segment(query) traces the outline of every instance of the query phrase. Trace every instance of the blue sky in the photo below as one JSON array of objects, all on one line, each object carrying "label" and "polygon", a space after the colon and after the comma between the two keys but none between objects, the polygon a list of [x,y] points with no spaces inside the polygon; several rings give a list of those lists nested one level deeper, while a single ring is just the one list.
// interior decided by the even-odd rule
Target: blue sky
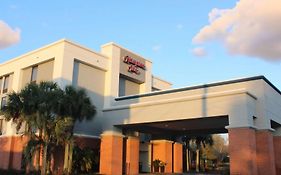
[{"label": "blue sky", "polygon": [[[0,49],[0,63],[10,59],[65,37],[66,38],[91,48],[96,51],[99,51],[102,44],[113,41],[153,61],[153,73],[158,76],[173,83],[175,87],[179,87],[243,77],[259,75],[264,75],[281,90],[281,61],[277,51],[275,57],[271,55],[266,55],[271,51],[260,49],[255,49],[264,45],[266,49],[268,43],[256,42],[261,44],[251,47],[245,47],[251,49],[233,49],[232,45],[225,42],[221,42],[222,38],[217,38],[212,40],[201,37],[206,35],[200,33],[199,40],[204,42],[198,44],[192,41],[204,26],[209,24],[209,14],[214,8],[221,9],[233,9],[238,1],[234,0],[211,0],[207,1],[189,0],[155,0],[131,1],[127,0],[119,1],[110,0],[98,1],[90,0],[76,1],[72,0],[66,1],[36,1],[26,0],[27,1],[0,0],[0,21],[3,21],[13,29],[18,28],[20,31],[20,39],[17,43],[4,48]],[[197,56],[191,51],[198,46],[203,47],[207,52],[205,56]],[[281,37],[272,37],[277,31],[267,31],[274,33],[267,38],[278,38],[271,40],[265,40],[273,45],[281,40]],[[247,41],[252,38],[244,37]]]}]

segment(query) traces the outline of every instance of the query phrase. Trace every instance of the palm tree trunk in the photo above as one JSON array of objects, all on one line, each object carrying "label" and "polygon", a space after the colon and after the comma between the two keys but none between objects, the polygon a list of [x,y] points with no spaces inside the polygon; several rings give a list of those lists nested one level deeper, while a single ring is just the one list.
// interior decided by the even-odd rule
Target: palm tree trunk
[{"label": "palm tree trunk", "polygon": [[49,169],[50,165],[50,161],[48,160],[47,159],[46,166],[46,174],[50,174],[50,167]]},{"label": "palm tree trunk", "polygon": [[64,171],[66,171],[68,170],[69,156],[69,143],[65,143],[65,147],[64,162],[64,169],[63,167]]},{"label": "palm tree trunk", "polygon": [[199,149],[196,149],[196,172],[199,172],[200,170],[200,154],[199,156],[200,152]]},{"label": "palm tree trunk", "polygon": [[73,148],[74,145],[72,141],[69,146],[70,146],[69,149],[69,157],[68,168],[68,172],[70,175],[72,168],[72,162]]},{"label": "palm tree trunk", "polygon": [[43,159],[42,170],[41,174],[44,175],[46,174],[47,164],[47,158],[48,144],[46,143],[45,142],[43,154]]},{"label": "palm tree trunk", "polygon": [[203,169],[202,169],[205,173],[206,169],[206,159],[204,157],[203,162]]},{"label": "palm tree trunk", "polygon": [[187,171],[190,171],[190,152],[188,148],[187,148],[186,152],[187,166]]},{"label": "palm tree trunk", "polygon": [[[35,168],[37,172],[39,171],[40,167],[40,157],[41,153],[40,155],[41,151],[41,146],[36,152],[35,159],[36,157],[36,167]],[[39,139],[42,139],[42,129],[40,129],[39,132]]]}]

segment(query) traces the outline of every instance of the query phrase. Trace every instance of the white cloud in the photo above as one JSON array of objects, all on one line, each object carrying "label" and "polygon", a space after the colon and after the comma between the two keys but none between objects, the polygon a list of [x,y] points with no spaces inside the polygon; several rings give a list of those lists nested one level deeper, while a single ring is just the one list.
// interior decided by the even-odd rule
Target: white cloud
[{"label": "white cloud", "polygon": [[18,28],[14,29],[13,29],[7,24],[4,21],[0,20],[0,49],[3,49],[10,46],[15,44],[19,42],[20,40],[20,30]]},{"label": "white cloud", "polygon": [[152,47],[152,50],[156,52],[157,52],[163,47],[160,45],[156,45]]},{"label": "white cloud", "polygon": [[193,43],[200,44],[212,41],[218,41],[222,43],[231,54],[238,55],[243,55],[257,57],[269,60],[281,60],[281,21],[280,23],[281,16],[281,0],[240,0],[233,9],[213,9],[209,14],[209,20],[210,24],[203,27],[193,39]]},{"label": "white cloud", "polygon": [[198,57],[203,57],[207,56],[207,51],[202,47],[197,47],[192,50],[192,54]]},{"label": "white cloud", "polygon": [[181,24],[177,24],[176,27],[178,30],[182,30],[184,26]]}]

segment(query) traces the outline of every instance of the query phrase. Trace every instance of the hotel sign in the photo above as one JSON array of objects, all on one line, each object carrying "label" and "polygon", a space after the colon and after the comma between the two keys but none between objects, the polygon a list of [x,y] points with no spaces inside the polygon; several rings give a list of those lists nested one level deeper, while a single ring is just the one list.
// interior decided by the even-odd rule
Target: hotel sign
[{"label": "hotel sign", "polygon": [[140,70],[139,69],[145,70],[146,68],[144,63],[142,63],[139,61],[129,56],[124,56],[123,61],[125,63],[129,65],[128,70],[128,72],[137,74],[138,75],[140,74]]}]

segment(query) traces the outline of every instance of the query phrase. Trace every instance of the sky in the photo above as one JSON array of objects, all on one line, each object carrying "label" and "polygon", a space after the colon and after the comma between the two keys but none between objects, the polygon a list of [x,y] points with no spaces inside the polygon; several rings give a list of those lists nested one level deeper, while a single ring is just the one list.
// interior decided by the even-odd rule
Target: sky
[{"label": "sky", "polygon": [[114,42],[147,58],[153,62],[153,74],[172,83],[175,88],[245,77],[264,75],[276,86],[281,89],[281,4],[281,0],[154,0],[133,1],[129,0],[105,0],[101,1],[89,0],[47,1],[17,0],[0,0],[0,64],[15,57],[61,39],[65,38],[83,45],[96,51],[100,51],[100,45],[110,42]]}]

